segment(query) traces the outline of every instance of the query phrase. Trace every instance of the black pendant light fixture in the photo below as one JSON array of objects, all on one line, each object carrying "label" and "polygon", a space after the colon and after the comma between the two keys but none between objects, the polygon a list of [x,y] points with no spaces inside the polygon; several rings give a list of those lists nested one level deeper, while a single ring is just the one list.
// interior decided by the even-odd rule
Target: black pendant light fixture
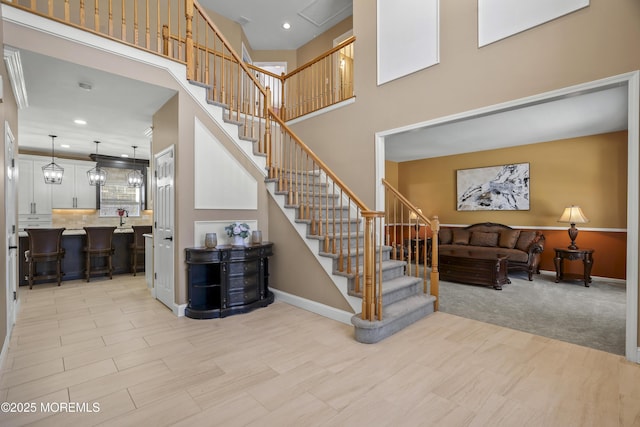
[{"label": "black pendant light fixture", "polygon": [[[90,185],[95,186],[101,186],[105,185],[107,178],[107,171],[104,169],[96,165],[96,167],[87,171],[87,175]],[[101,141],[93,141],[96,145],[96,157],[98,154],[98,145]]]},{"label": "black pendant light fixture", "polygon": [[52,139],[52,152],[51,156],[52,158],[52,162],[42,167],[43,174],[44,180],[46,184],[61,184],[62,182],[64,172],[64,168],[55,163],[54,158],[54,141],[57,136],[55,135],[49,135]]},{"label": "black pendant light fixture", "polygon": [[138,188],[142,186],[143,180],[143,175],[139,170],[135,168],[136,156],[135,152],[138,146],[131,146],[134,150],[133,170],[127,174],[127,183],[129,187]]}]

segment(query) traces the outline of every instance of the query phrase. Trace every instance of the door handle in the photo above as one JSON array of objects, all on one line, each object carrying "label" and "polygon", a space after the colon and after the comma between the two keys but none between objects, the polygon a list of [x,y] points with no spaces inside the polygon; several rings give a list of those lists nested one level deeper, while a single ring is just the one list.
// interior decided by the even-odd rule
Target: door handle
[{"label": "door handle", "polygon": [[169,237],[165,237],[164,240],[168,240],[173,241],[173,237],[171,236]]},{"label": "door handle", "polygon": [[19,247],[17,246],[9,245],[8,248],[9,250],[13,249],[17,249]]}]

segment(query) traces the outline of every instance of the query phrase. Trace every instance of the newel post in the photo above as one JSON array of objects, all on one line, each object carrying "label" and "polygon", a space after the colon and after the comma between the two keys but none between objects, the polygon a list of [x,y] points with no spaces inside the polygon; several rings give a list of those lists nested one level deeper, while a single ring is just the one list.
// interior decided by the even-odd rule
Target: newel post
[{"label": "newel post", "polygon": [[439,282],[438,259],[438,233],[440,228],[439,217],[435,215],[431,221],[432,237],[432,258],[431,283],[431,295],[435,296],[436,300],[434,306],[434,310],[437,311],[439,306]]},{"label": "newel post", "polygon": [[375,243],[376,245],[374,220],[377,213],[372,211],[363,211],[362,214],[365,220],[364,237],[364,247],[363,251],[364,261],[363,271],[364,281],[364,285],[362,295],[362,320],[375,320],[376,293],[375,280]]},{"label": "newel post", "polygon": [[193,0],[185,0],[185,11],[186,23],[185,32],[186,36],[185,45],[186,52],[185,53],[185,59],[187,67],[187,80],[195,80],[195,66],[193,46],[193,30],[192,32],[193,25],[194,5]]}]

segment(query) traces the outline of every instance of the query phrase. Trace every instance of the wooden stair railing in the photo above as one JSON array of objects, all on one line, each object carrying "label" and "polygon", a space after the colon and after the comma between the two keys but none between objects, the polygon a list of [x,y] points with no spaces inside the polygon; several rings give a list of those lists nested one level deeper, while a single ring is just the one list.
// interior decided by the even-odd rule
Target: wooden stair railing
[{"label": "wooden stair railing", "polygon": [[[289,204],[300,206],[299,213],[301,219],[310,221],[313,234],[323,237],[324,252],[339,256],[339,270],[355,278],[355,291],[363,294],[363,306],[362,317],[369,320],[382,319],[382,269],[377,270],[376,254],[381,254],[384,243],[383,223],[384,213],[372,211],[289,129],[271,105],[270,89],[262,87],[255,72],[242,61],[196,0],[177,1],[144,0],[120,1],[108,0],[108,14],[98,7],[99,1],[92,2],[65,0],[63,17],[56,15],[59,2],[48,1],[46,11],[37,10],[40,3],[34,0],[15,3],[2,2],[58,21],[186,63],[188,79],[207,88],[209,101],[227,109],[226,119],[243,126],[242,136],[257,140],[257,152],[267,155],[267,178],[276,182],[277,190],[286,192]],[[138,3],[144,3],[144,11],[145,42],[141,45],[137,37],[137,30],[141,25]],[[86,15],[94,15],[97,30],[86,26]],[[120,34],[112,33],[112,26],[121,17]],[[133,7],[133,27],[129,26],[128,9]],[[364,234],[364,247],[359,243]],[[359,260],[361,254],[364,261],[361,267]],[[361,288],[360,276],[365,284]],[[341,44],[336,51],[347,45]],[[72,16],[79,17],[76,23]],[[295,73],[302,75],[302,69]],[[150,37],[155,32],[160,35]]]},{"label": "wooden stair railing", "polygon": [[274,108],[285,122],[322,109],[349,99],[355,97],[353,82],[353,69],[355,40],[353,36],[328,51],[290,72],[279,76],[252,65],[248,65],[256,74],[259,81],[266,87],[272,88],[274,98],[273,102]]},{"label": "wooden stair railing", "polygon": [[[423,274],[424,292],[436,297],[435,310],[438,310],[439,279],[438,262],[438,233],[440,226],[438,217],[434,216],[431,220],[424,216],[419,208],[414,205],[386,180],[382,178],[382,183],[385,189],[385,244],[392,247],[392,258],[397,259],[406,259],[408,264],[407,274],[419,276],[419,264],[422,259],[423,267]],[[427,262],[431,259],[430,290],[427,279]],[[427,238],[431,238],[431,253],[428,254]],[[420,230],[424,224],[424,230]]]}]

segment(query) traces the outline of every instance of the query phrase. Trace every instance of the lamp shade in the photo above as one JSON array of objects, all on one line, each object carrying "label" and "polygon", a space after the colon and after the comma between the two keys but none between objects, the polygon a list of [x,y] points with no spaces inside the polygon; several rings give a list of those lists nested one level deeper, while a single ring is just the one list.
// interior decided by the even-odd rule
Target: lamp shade
[{"label": "lamp shade", "polygon": [[589,222],[588,218],[585,216],[580,207],[576,206],[571,206],[565,208],[561,216],[558,220],[558,222],[563,222],[572,224],[585,223]]}]

